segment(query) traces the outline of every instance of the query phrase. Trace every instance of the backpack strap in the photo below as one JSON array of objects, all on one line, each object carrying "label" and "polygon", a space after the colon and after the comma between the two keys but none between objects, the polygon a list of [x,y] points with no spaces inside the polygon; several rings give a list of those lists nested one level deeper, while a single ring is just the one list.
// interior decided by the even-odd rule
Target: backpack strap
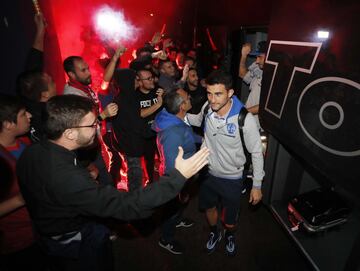
[{"label": "backpack strap", "polygon": [[204,107],[203,112],[203,117],[201,127],[203,128],[203,132],[205,132],[205,129],[206,117],[208,113],[208,111],[210,106],[208,102],[207,105]]},{"label": "backpack strap", "polygon": [[203,111],[203,115],[206,116],[208,112],[209,108],[209,104],[208,102]]},{"label": "backpack strap", "polygon": [[247,149],[245,143],[244,139],[243,128],[245,121],[245,119],[248,113],[247,109],[243,106],[240,111],[238,116],[238,120],[239,130],[241,141],[243,147],[244,153],[246,157],[249,157],[250,154]]}]

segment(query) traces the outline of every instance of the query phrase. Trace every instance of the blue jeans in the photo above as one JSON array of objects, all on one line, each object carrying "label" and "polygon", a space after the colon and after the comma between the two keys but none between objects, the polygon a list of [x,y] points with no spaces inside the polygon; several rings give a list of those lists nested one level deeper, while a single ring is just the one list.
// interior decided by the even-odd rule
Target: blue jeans
[{"label": "blue jeans", "polygon": [[81,230],[81,240],[74,240],[70,242],[66,242],[66,234],[63,241],[62,239],[57,240],[47,237],[40,237],[40,241],[50,258],[50,269],[56,271],[74,271],[72,270],[87,271],[91,270],[96,271],[109,271],[113,270],[112,245],[109,239],[109,230],[101,224],[90,223],[85,225]]},{"label": "blue jeans", "polygon": [[186,206],[186,205],[179,202],[178,198],[176,198],[168,202],[165,206],[165,220],[162,225],[161,232],[161,239],[167,243],[174,241],[175,235],[176,226],[180,221],[182,217],[182,214]]}]

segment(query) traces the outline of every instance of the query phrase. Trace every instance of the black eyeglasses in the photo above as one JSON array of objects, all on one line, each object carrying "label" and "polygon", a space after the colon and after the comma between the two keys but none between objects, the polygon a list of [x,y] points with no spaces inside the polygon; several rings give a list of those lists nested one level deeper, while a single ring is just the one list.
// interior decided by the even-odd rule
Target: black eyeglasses
[{"label": "black eyeglasses", "polygon": [[139,78],[139,80],[147,80],[151,81],[155,79],[153,78],[155,77],[151,76],[147,78]]},{"label": "black eyeglasses", "polygon": [[90,125],[76,126],[70,128],[97,128],[99,126],[99,122],[100,121],[96,120],[95,121],[93,124]]}]

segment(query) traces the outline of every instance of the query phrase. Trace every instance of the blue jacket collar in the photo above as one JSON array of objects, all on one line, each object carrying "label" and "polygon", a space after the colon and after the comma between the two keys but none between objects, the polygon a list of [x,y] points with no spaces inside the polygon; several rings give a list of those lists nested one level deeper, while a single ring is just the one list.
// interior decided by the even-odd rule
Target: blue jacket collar
[{"label": "blue jacket collar", "polygon": [[175,115],[168,112],[167,111],[164,107],[156,116],[152,126],[152,129],[156,131],[157,132],[159,132],[168,128],[172,126],[179,125],[186,125],[184,121]]}]

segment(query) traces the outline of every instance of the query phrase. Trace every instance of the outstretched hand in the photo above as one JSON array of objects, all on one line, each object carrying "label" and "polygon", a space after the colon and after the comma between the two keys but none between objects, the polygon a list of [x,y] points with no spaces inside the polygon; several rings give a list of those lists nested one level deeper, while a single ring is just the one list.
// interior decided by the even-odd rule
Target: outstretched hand
[{"label": "outstretched hand", "polygon": [[127,48],[125,46],[121,45],[117,48],[117,49],[114,55],[114,58],[116,58],[116,60],[120,58],[120,56],[121,56],[126,52]]},{"label": "outstretched hand", "polygon": [[191,178],[194,175],[198,172],[207,164],[208,164],[208,160],[207,159],[210,153],[208,149],[206,147],[201,149],[188,159],[183,159],[183,155],[184,153],[183,148],[179,146],[179,151],[177,156],[175,160],[175,168],[187,179]]}]

